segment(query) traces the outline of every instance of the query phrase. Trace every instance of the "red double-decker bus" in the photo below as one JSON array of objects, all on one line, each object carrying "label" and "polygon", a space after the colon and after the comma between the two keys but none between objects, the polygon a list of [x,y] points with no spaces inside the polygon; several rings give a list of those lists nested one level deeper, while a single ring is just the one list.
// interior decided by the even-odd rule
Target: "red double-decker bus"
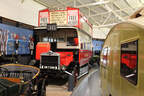
[{"label": "red double-decker bus", "polygon": [[65,76],[64,74],[69,75],[74,77],[74,82],[72,83],[76,84],[77,78],[83,75],[88,73],[89,68],[88,65],[90,61],[92,54],[92,26],[88,21],[79,11],[79,9],[75,8],[69,8],[69,7],[65,10],[50,10],[46,9],[39,12],[39,27],[34,28],[34,32],[36,43],[36,59],[38,63],[37,64],[42,71],[47,72],[48,75],[59,76]]}]

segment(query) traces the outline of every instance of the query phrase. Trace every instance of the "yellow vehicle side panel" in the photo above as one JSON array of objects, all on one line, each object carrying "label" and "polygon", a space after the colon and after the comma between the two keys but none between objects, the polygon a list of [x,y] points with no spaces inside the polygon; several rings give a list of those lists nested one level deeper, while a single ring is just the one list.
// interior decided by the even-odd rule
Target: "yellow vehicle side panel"
[{"label": "yellow vehicle side panel", "polygon": [[[113,28],[112,29],[107,38],[104,44],[103,48],[104,48],[108,47],[110,50],[108,57],[108,63],[106,67],[102,67],[100,68],[101,72],[101,80],[102,92],[105,94],[102,96],[109,96],[110,94],[113,96],[144,96],[144,28],[141,27],[137,25],[129,23],[122,23],[117,25]],[[138,40],[138,78],[137,85],[135,85],[130,82],[125,78],[121,76],[120,71],[120,64],[121,48],[121,44],[134,41],[137,40]],[[101,61],[101,66],[103,66],[102,62]],[[101,57],[102,59],[102,54]]]}]

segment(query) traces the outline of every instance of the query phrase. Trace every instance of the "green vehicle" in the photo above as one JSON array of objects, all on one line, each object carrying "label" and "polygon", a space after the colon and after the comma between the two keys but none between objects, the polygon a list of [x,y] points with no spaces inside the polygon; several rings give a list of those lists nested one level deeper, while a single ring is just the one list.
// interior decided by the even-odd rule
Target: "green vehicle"
[{"label": "green vehicle", "polygon": [[125,22],[118,24],[112,28],[107,37],[103,46],[102,53],[101,51],[100,70],[101,80],[102,96],[144,96],[144,21],[144,17],[139,13],[143,10],[140,10],[134,14],[131,19]]}]

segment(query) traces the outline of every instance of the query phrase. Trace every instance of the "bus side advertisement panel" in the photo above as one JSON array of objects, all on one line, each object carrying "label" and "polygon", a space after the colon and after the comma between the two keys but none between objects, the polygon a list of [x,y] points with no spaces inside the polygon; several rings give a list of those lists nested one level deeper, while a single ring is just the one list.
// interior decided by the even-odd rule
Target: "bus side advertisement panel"
[{"label": "bus side advertisement panel", "polygon": [[89,63],[90,58],[91,60],[92,55],[92,51],[90,50],[80,50],[79,53],[79,63],[81,67],[83,65]]}]

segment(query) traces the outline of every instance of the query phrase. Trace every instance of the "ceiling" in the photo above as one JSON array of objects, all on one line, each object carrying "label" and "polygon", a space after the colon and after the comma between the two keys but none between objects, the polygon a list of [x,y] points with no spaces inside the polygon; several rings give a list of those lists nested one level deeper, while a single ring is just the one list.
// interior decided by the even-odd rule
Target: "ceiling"
[{"label": "ceiling", "polygon": [[135,11],[143,6],[144,2],[144,0],[33,0],[51,9],[65,9],[67,6],[79,8],[81,12],[85,15],[92,24],[99,28],[108,27],[110,27],[116,24],[125,20]]}]

